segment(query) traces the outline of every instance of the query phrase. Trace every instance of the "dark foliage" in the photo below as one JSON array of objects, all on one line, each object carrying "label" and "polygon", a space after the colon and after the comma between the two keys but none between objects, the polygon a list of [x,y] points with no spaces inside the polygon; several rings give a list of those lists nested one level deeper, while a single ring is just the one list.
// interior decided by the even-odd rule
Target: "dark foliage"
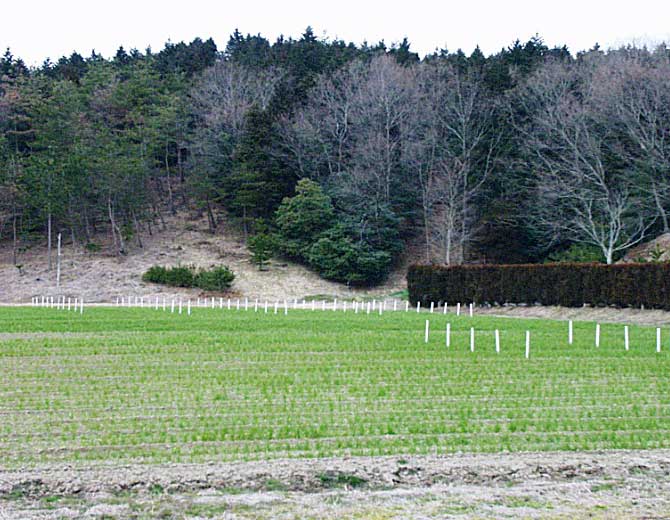
[{"label": "dark foliage", "polygon": [[555,305],[577,307],[587,304],[598,306],[639,307],[670,310],[670,264],[662,263],[606,265],[602,264],[559,263],[551,264],[441,266],[412,265],[408,272],[409,299],[414,303],[419,301],[425,305],[431,302],[445,302],[449,304],[468,302],[499,304],[505,303]]}]

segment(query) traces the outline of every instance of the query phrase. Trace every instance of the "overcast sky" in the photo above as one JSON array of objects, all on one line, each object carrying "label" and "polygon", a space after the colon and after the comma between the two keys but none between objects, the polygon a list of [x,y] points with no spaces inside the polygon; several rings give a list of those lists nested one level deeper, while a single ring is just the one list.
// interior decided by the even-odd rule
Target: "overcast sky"
[{"label": "overcast sky", "polygon": [[382,39],[389,44],[408,36],[414,50],[423,55],[437,48],[462,49],[468,54],[478,43],[486,54],[496,52],[517,39],[526,40],[537,33],[550,45],[567,44],[571,51],[587,49],[597,42],[603,47],[617,46],[627,42],[654,44],[670,40],[670,0],[603,1],[591,0],[534,1],[530,0],[487,1],[411,0],[398,1],[356,0],[279,0],[273,1],[227,0],[9,0],[0,7],[0,47],[7,47],[31,65],[40,64],[47,56],[54,60],[75,50],[87,56],[94,49],[109,58],[118,47],[160,50],[166,41],[189,41],[196,37],[213,37],[220,50],[224,48],[230,33],[236,28],[245,33],[260,33],[272,41],[279,35],[299,37],[307,25],[311,25],[318,36],[336,37],[359,43],[365,40],[374,43]]}]

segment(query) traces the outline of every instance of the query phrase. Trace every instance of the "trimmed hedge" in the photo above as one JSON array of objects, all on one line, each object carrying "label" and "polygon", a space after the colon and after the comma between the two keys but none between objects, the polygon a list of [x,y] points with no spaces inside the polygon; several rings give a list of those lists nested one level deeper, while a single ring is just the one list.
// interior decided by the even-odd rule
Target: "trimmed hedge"
[{"label": "trimmed hedge", "polygon": [[508,303],[554,305],[577,307],[586,304],[597,306],[640,307],[670,310],[670,264],[664,263],[615,264],[555,263],[551,264],[503,265],[469,265],[447,266],[415,265],[410,267],[407,276],[409,297],[412,304],[429,305],[431,301],[451,304],[471,302],[497,304]]}]

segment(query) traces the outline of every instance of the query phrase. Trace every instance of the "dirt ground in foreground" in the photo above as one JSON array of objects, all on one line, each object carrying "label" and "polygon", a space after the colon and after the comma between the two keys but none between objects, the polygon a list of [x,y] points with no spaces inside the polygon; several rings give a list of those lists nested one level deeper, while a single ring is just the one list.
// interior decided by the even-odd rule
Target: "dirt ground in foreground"
[{"label": "dirt ground in foreground", "polygon": [[486,518],[562,518],[653,519],[670,518],[670,450],[542,453],[482,455],[367,457],[192,465],[160,465],[99,466],[84,468],[57,466],[13,471],[0,469],[0,519],[113,518],[331,519]]}]

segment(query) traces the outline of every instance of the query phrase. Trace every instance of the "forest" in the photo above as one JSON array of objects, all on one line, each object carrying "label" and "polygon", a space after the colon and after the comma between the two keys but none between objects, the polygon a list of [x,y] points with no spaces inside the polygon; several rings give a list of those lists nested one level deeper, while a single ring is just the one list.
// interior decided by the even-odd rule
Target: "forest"
[{"label": "forest", "polygon": [[379,283],[411,244],[416,262],[441,264],[588,261],[614,263],[633,245],[670,230],[670,51],[666,46],[593,49],[572,53],[565,47],[548,47],[539,36],[485,56],[478,48],[470,54],[443,49],[422,57],[411,51],[410,42],[362,44],[319,38],[308,27],[299,39],[280,38],[272,42],[260,35],[233,33],[222,51],[212,39],[168,44],[158,52],[119,49],[113,57],[71,55],[30,68],[8,49],[0,60],[0,242],[11,248],[14,264],[34,243],[46,244],[51,264],[56,233],[81,250],[98,251],[100,236],[107,236],[113,255],[126,255],[130,247],[142,247],[142,237],[165,225],[165,218],[187,208],[206,217],[210,233],[219,233],[223,218],[235,224],[261,260],[274,254],[303,263],[330,280],[362,285]]}]

